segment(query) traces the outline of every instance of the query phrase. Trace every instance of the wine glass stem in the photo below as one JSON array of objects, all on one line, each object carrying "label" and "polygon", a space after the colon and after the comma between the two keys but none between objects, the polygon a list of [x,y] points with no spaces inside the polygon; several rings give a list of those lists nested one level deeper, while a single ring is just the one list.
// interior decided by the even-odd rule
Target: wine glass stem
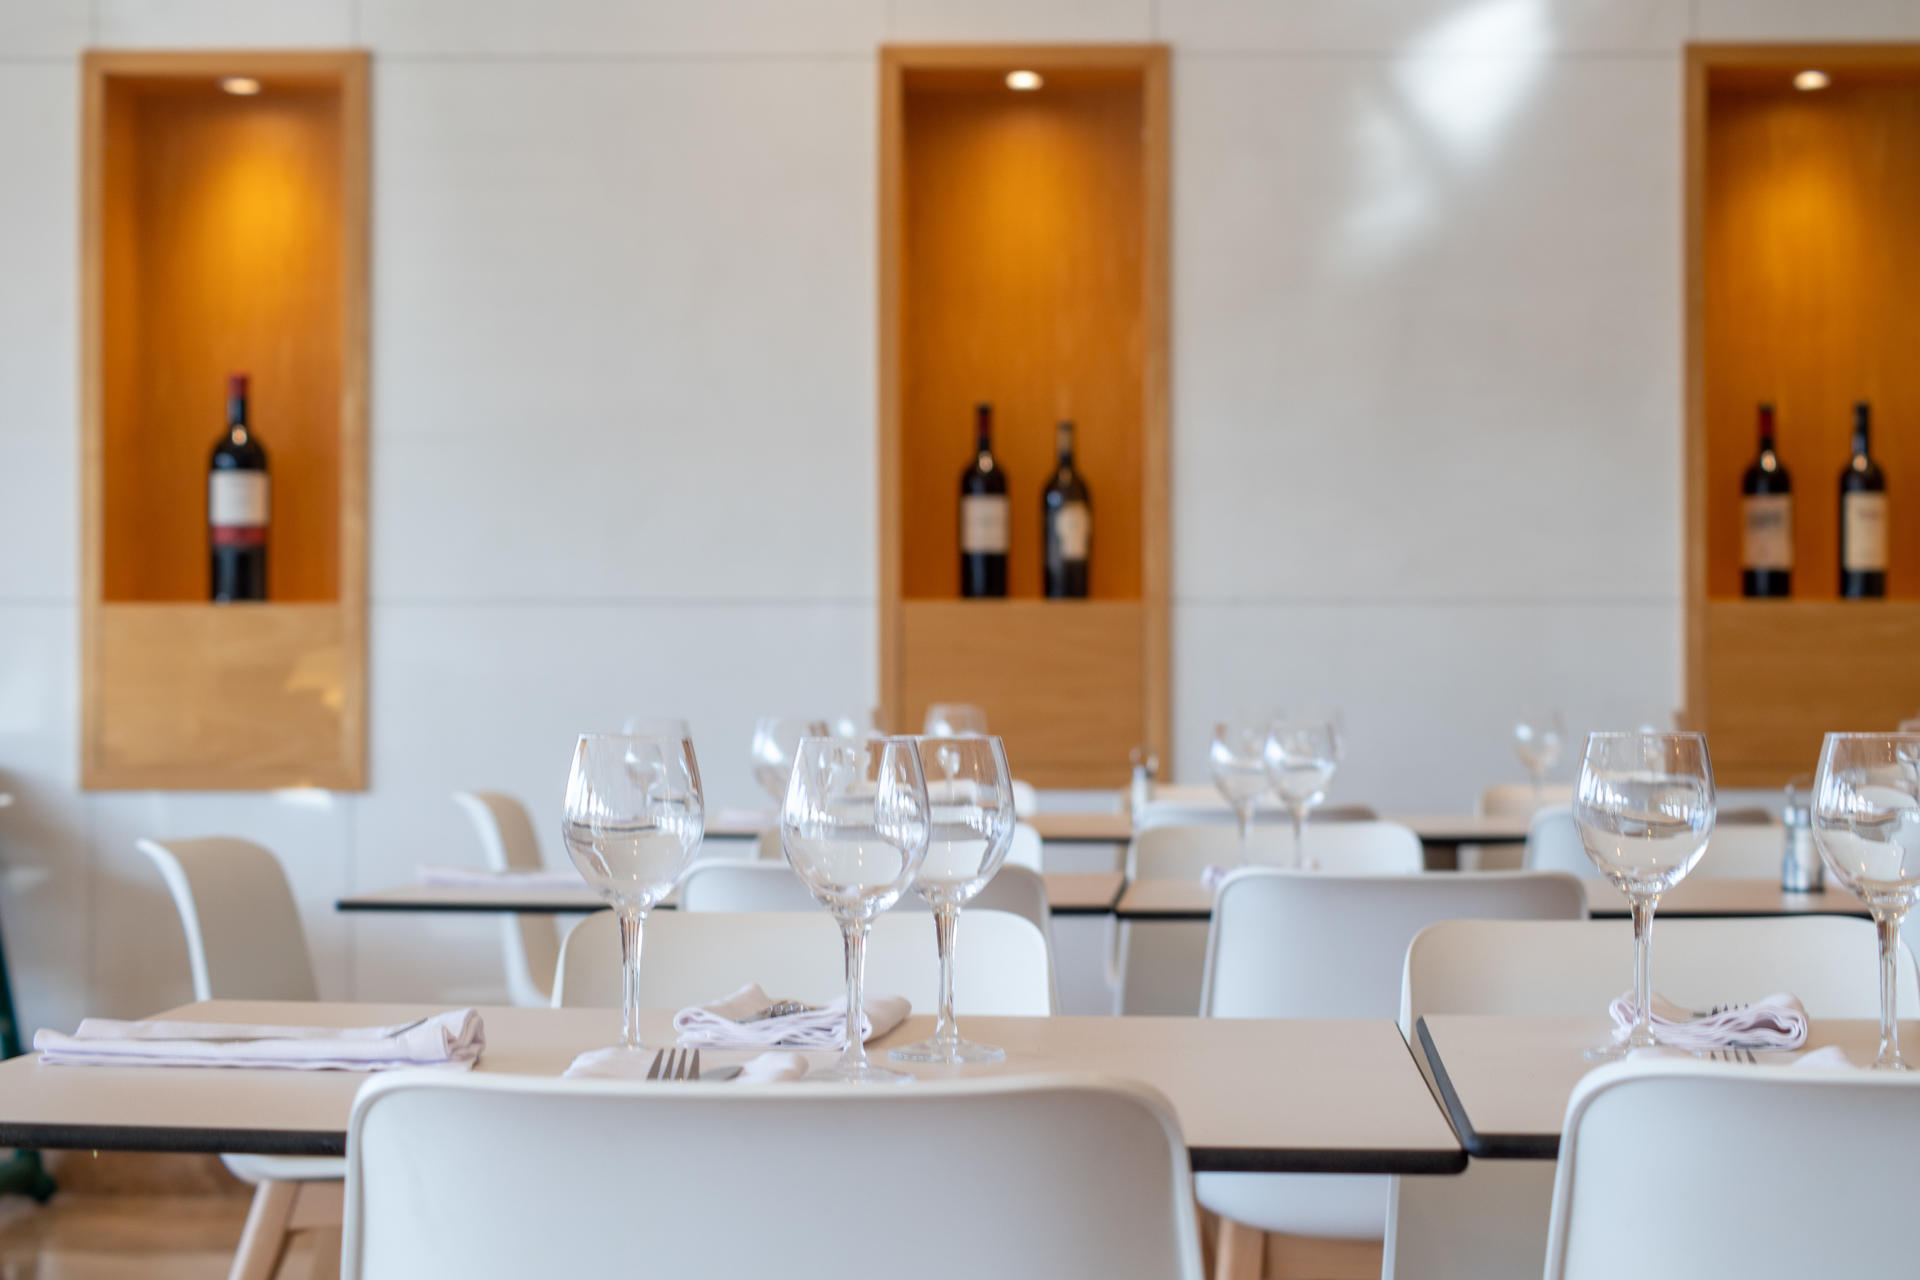
[{"label": "wine glass stem", "polygon": [[639,969],[644,911],[633,907],[625,907],[620,910],[619,925],[622,965],[622,1047],[637,1050],[640,1046],[640,1002]]},{"label": "wine glass stem", "polygon": [[863,994],[866,945],[870,922],[861,920],[847,920],[842,924],[845,949],[847,998],[846,1041],[840,1065],[847,1070],[865,1069],[868,1065],[864,1044],[864,1001]]},{"label": "wine glass stem", "polygon": [[953,954],[959,907],[954,904],[943,904],[935,908],[934,915],[940,979],[938,1020],[933,1039],[937,1044],[950,1045],[958,1042],[959,1038],[953,1007]]},{"label": "wine glass stem", "polygon": [[1241,865],[1248,865],[1250,861],[1250,849],[1254,811],[1254,805],[1249,805],[1237,813],[1239,834],[1239,852]]},{"label": "wine glass stem", "polygon": [[1304,832],[1306,827],[1307,809],[1302,805],[1290,806],[1294,839],[1292,866],[1298,869],[1308,867],[1304,849]]},{"label": "wine glass stem", "polygon": [[1629,1048],[1650,1047],[1656,1044],[1650,1025],[1651,985],[1650,973],[1651,957],[1651,933],[1658,895],[1637,895],[1630,899],[1635,941],[1634,992],[1636,1018],[1628,1042]]},{"label": "wine glass stem", "polygon": [[1875,913],[1874,918],[1878,935],[1880,970],[1880,1004],[1881,1042],[1874,1066],[1880,1069],[1904,1069],[1905,1065],[1900,1056],[1897,1019],[1897,962],[1902,914],[1884,910]]}]

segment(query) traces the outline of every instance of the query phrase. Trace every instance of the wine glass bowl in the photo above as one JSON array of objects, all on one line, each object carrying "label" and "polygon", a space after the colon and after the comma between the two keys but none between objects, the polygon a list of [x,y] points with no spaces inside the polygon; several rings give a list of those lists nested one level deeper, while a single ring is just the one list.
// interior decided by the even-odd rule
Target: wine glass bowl
[{"label": "wine glass bowl", "polygon": [[704,798],[691,737],[585,734],[577,742],[570,771],[562,820],[562,840],[574,865],[589,885],[614,908],[620,924],[623,971],[623,1050],[639,1051],[638,969],[642,923],[648,910],[671,890],[688,867],[704,836]]},{"label": "wine glass bowl", "polygon": [[985,709],[973,704],[959,703],[936,703],[929,706],[923,726],[925,736],[948,738],[986,735],[989,731]]},{"label": "wine glass bowl", "polygon": [[1015,818],[1011,776],[1001,739],[989,737],[915,739],[929,800],[929,840],[913,889],[932,908],[940,967],[940,1005],[934,1034],[927,1040],[891,1050],[891,1058],[951,1065],[1002,1060],[1005,1051],[961,1039],[953,1014],[954,942],[960,909],[983,889],[1002,866],[1014,834]]},{"label": "wine glass bowl", "polygon": [[1828,733],[1824,740],[1811,803],[1813,838],[1828,872],[1868,907],[1878,932],[1880,957],[1881,1041],[1875,1068],[1906,1070],[1899,1051],[1896,1000],[1900,926],[1920,890],[1920,735],[1907,733]]},{"label": "wine glass bowl", "polygon": [[829,732],[825,723],[817,720],[787,717],[761,717],[756,720],[750,751],[754,778],[777,805],[784,799],[793,764],[794,755],[800,741],[808,737],[827,737]]},{"label": "wine glass bowl", "polygon": [[914,740],[906,738],[842,739],[811,736],[799,742],[779,821],[784,857],[812,895],[839,923],[845,944],[847,984],[846,1046],[838,1065],[811,1078],[867,1083],[900,1083],[912,1078],[868,1063],[863,1043],[865,942],[873,919],[893,906],[914,881],[927,854],[930,823],[928,793]]},{"label": "wine glass bowl", "polygon": [[1209,770],[1215,786],[1236,817],[1239,830],[1240,860],[1244,866],[1249,860],[1253,820],[1258,801],[1272,789],[1266,772],[1265,753],[1269,725],[1265,721],[1237,719],[1215,724],[1209,750]]},{"label": "wine glass bowl", "polygon": [[1546,776],[1560,759],[1564,740],[1564,727],[1561,715],[1556,709],[1528,710],[1516,718],[1512,730],[1514,751],[1533,783],[1536,807],[1543,793]]},{"label": "wine glass bowl", "polygon": [[1316,865],[1305,856],[1304,837],[1309,810],[1323,800],[1340,761],[1340,742],[1335,728],[1328,722],[1279,719],[1270,723],[1261,756],[1269,785],[1289,811],[1292,818],[1294,839],[1292,866],[1310,868]]},{"label": "wine glass bowl", "polygon": [[1634,999],[1637,1018],[1627,1037],[1588,1051],[1589,1060],[1609,1060],[1655,1044],[1650,1021],[1651,926],[1660,896],[1682,880],[1702,858],[1716,820],[1717,800],[1705,736],[1695,733],[1635,733],[1590,734],[1572,808],[1584,851],[1597,869],[1630,899],[1635,941]]}]

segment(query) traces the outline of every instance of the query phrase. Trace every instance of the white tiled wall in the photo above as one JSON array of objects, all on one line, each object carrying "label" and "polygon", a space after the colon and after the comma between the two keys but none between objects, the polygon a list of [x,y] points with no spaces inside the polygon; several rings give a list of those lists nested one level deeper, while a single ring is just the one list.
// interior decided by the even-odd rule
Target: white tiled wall
[{"label": "white tiled wall", "polygon": [[[717,804],[751,800],[743,745],[759,710],[858,711],[874,691],[875,51],[882,42],[1167,40],[1174,46],[1174,457],[1176,773],[1194,776],[1208,721],[1220,711],[1301,699],[1344,704],[1354,743],[1342,793],[1393,808],[1456,808],[1510,767],[1502,734],[1512,705],[1557,699],[1575,726],[1660,716],[1679,696],[1680,52],[1686,39],[1920,39],[1913,0],[234,0],[13,0],[0,4],[0,588],[0,784],[20,801],[0,814],[0,917],[27,1025],[151,1009],[186,995],[184,951],[158,881],[131,846],[138,834],[234,833],[263,839],[287,860],[328,995],[498,997],[494,923],[480,919],[337,917],[335,895],[410,879],[417,862],[478,859],[446,795],[457,785],[518,790],[550,824],[571,732],[645,710],[691,716]],[[82,795],[76,789],[77,50],[88,47],[344,45],[374,51],[372,790],[338,797]]]}]

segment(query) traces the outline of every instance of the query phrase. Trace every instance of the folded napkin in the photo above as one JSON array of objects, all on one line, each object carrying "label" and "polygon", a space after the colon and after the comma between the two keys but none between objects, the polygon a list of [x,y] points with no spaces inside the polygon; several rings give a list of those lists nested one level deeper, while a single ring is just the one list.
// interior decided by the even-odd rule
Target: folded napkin
[{"label": "folded napkin", "polygon": [[[1758,1049],[1798,1049],[1806,1040],[1809,1022],[1803,1006],[1792,994],[1774,994],[1756,1002],[1710,1015],[1697,1016],[1656,994],[1652,997],[1651,1028],[1657,1042],[1679,1049],[1711,1049],[1735,1045]],[[1614,1000],[1609,1008],[1617,1029],[1623,1034],[1634,1025],[1636,1010],[1631,992]]]},{"label": "folded napkin", "polygon": [[[616,1048],[604,1048],[589,1051],[578,1056],[563,1073],[565,1077],[584,1078],[645,1079],[655,1056],[645,1052],[636,1053]],[[742,1066],[733,1081],[739,1083],[775,1083],[799,1080],[807,1074],[809,1064],[800,1054],[791,1052],[765,1052]]]},{"label": "folded napkin", "polygon": [[204,1066],[366,1071],[405,1067],[444,1065],[464,1070],[475,1064],[484,1047],[484,1028],[477,1011],[469,1007],[398,1025],[351,1028],[241,1025],[192,1021],[121,1021],[85,1018],[72,1036],[41,1028],[33,1040],[45,1063],[63,1065]]},{"label": "folded napkin", "polygon": [[[764,1011],[775,1003],[757,984],[750,984],[721,1001],[685,1009],[676,1014],[674,1022],[679,1044],[685,1047],[782,1047],[802,1049],[835,1049],[845,1044],[845,997],[816,1010],[749,1022],[741,1021]],[[895,996],[868,996],[863,1011],[863,1039],[870,1040],[888,1033],[906,1017],[911,1007],[906,999]]]},{"label": "folded napkin", "polygon": [[572,868],[517,871],[504,871],[430,864],[419,867],[418,882],[424,886],[507,888],[523,890],[565,890],[587,888],[586,881]]}]

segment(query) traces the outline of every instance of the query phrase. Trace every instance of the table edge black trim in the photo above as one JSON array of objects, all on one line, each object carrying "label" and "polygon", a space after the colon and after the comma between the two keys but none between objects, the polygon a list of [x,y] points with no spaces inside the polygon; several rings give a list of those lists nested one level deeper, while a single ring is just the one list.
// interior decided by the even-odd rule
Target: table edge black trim
[{"label": "table edge black trim", "polygon": [[1464,1150],[1291,1149],[1189,1147],[1189,1162],[1194,1173],[1275,1173],[1385,1175],[1449,1175],[1463,1172],[1469,1161]]},{"label": "table edge black trim", "polygon": [[1415,1021],[1415,1030],[1449,1120],[1468,1157],[1488,1159],[1558,1159],[1559,1135],[1505,1134],[1483,1134],[1474,1129],[1447,1071],[1442,1056],[1435,1046],[1423,1015]]},{"label": "table edge black trim", "polygon": [[76,1123],[37,1123],[0,1121],[0,1146],[27,1149],[75,1150],[100,1150],[319,1157],[344,1157],[347,1141],[343,1132],[140,1126]]},{"label": "table edge black trim", "polygon": [[[337,912],[436,913],[560,915],[565,914],[589,914],[609,909],[607,903],[565,905],[546,903],[518,903],[506,904],[479,902],[424,903],[419,901],[385,901],[362,898],[335,899],[334,908]],[[655,908],[672,910],[672,906],[660,906]]]}]

